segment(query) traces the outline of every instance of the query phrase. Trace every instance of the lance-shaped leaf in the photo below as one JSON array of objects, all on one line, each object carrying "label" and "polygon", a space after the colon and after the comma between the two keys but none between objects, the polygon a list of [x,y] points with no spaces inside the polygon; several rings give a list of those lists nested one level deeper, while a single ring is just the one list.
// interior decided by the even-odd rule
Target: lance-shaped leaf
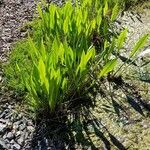
[{"label": "lance-shaped leaf", "polygon": [[130,55],[129,56],[130,58],[136,54],[146,43],[147,41],[150,36],[150,34],[147,34],[145,35],[141,38],[139,40],[131,51]]},{"label": "lance-shaped leaf", "polygon": [[119,7],[117,2],[112,11],[111,20],[112,21],[113,21],[117,18],[119,11]]},{"label": "lance-shaped leaf", "polygon": [[117,63],[117,59],[112,59],[114,60],[111,60],[104,66],[99,75],[100,78],[107,75],[107,74],[113,70]]},{"label": "lance-shaped leaf", "polygon": [[121,48],[122,48],[123,44],[125,41],[127,34],[128,30],[126,29],[122,31],[118,38],[117,43],[118,53]]}]

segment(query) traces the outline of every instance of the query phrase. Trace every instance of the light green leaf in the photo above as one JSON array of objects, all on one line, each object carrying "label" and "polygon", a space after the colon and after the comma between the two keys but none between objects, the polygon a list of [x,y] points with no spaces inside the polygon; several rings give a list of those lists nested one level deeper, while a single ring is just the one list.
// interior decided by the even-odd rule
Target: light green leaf
[{"label": "light green leaf", "polygon": [[141,38],[139,40],[131,51],[130,55],[129,56],[130,58],[136,54],[146,43],[147,41],[150,36],[150,34],[147,34],[145,35]]},{"label": "light green leaf", "polygon": [[64,19],[63,29],[65,34],[68,33],[68,17],[66,17],[65,21]]},{"label": "light green leaf", "polygon": [[45,64],[44,63],[42,59],[40,59],[39,62],[38,68],[40,76],[40,78],[41,82],[44,82],[46,74]]},{"label": "light green leaf", "polygon": [[113,21],[117,18],[119,11],[119,7],[117,2],[112,11],[111,20],[112,21]]},{"label": "light green leaf", "polygon": [[117,63],[117,59],[112,59],[114,60],[111,60],[104,66],[99,75],[100,78],[107,75],[107,74],[113,70]]},{"label": "light green leaf", "polygon": [[118,38],[117,43],[118,53],[121,48],[122,48],[123,44],[125,41],[127,34],[128,30],[126,29],[122,31]]},{"label": "light green leaf", "polygon": [[43,14],[40,4],[38,4],[37,7],[39,15],[43,21]]},{"label": "light green leaf", "polygon": [[108,2],[106,0],[105,5],[105,6],[103,10],[103,14],[105,17],[108,11]]}]

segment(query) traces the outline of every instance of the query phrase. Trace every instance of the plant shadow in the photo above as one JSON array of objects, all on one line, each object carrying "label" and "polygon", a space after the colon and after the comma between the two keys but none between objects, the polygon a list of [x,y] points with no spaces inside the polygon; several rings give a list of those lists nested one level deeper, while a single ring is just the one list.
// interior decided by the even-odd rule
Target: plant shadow
[{"label": "plant shadow", "polygon": [[[42,116],[42,119],[38,120],[37,124],[31,143],[31,149],[35,150],[39,149],[46,150],[74,150],[78,149],[89,150],[111,150],[113,146],[120,150],[124,150],[129,149],[129,147],[125,147],[117,137],[111,133],[107,127],[102,123],[100,118],[95,116],[92,110],[97,106],[95,101],[97,94],[92,89],[91,91],[92,97],[87,94],[79,99],[75,99],[75,101],[70,101],[67,105],[67,110],[65,107],[61,108],[59,112],[57,110],[53,115],[45,116],[47,117]],[[134,86],[127,83],[120,77],[113,77],[113,79],[108,78],[109,82],[113,88],[113,90],[116,90],[116,86],[124,93],[126,102],[130,107],[134,111],[144,117],[146,117],[144,111],[150,112],[150,105],[146,101],[142,99],[142,97],[139,93]],[[122,114],[128,115],[127,109],[116,98],[116,94],[112,92],[110,94],[106,89],[106,91],[101,88],[98,83],[98,85],[93,87],[100,93],[100,97],[107,100],[107,101],[111,101],[111,106],[104,104],[103,110],[108,111],[110,110],[108,108],[112,107],[114,111],[118,118],[122,118]],[[102,144],[98,146],[93,139],[93,134],[95,139]],[[102,99],[98,100],[101,101]]]}]

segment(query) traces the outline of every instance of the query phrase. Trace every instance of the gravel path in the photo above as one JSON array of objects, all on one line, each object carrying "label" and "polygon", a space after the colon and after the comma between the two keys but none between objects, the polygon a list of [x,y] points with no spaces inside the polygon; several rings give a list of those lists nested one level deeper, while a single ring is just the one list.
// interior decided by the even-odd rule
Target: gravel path
[{"label": "gravel path", "polygon": [[3,0],[2,4],[0,4],[0,60],[6,61],[6,54],[9,50],[12,43],[16,41],[18,39],[24,36],[25,35],[21,32],[20,31],[20,27],[26,22],[32,19],[33,13],[35,10],[35,4],[34,0]]},{"label": "gravel path", "polygon": [[[32,138],[32,134],[34,130],[34,125],[31,119],[27,118],[23,113],[18,114],[18,112],[16,112],[15,104],[16,103],[12,100],[16,98],[10,98],[12,97],[7,95],[11,93],[4,93],[2,94],[3,87],[0,87],[0,106],[0,150],[12,150],[31,149],[29,144],[28,143]],[[24,36],[24,32],[20,32],[20,27],[25,23],[28,21],[32,20],[33,14],[34,13],[36,4],[35,4],[34,0],[0,0],[0,53],[0,61],[4,61],[3,62],[7,60],[7,54],[9,53],[11,46],[12,42],[13,43]],[[10,103],[1,103],[4,101],[8,101]]]},{"label": "gravel path", "polygon": [[[33,135],[34,129],[35,131],[35,126],[32,120],[27,117],[22,113],[18,114],[15,110],[16,110],[15,106],[15,102],[1,104],[1,102],[5,99],[5,95],[0,93],[0,146],[0,150],[29,150],[33,149],[35,150],[54,149],[58,150],[62,148],[56,148],[56,145],[51,141],[44,137],[43,133],[39,132],[41,131],[40,127],[36,134],[43,135],[42,138],[32,139],[37,135]],[[26,22],[32,19],[36,4],[35,4],[34,0],[3,0],[2,5],[0,2],[0,60],[5,61],[7,60],[6,54],[10,51],[11,44],[24,36],[24,32],[20,32],[20,27]],[[128,46],[125,48],[129,50],[131,45],[138,39],[140,35],[150,32],[150,11],[148,10],[143,14],[134,14],[131,12],[125,13],[121,20],[121,26],[125,26],[129,28],[129,31]],[[35,141],[36,146],[31,149],[31,140]],[[56,142],[58,147],[59,144]],[[43,129],[46,128],[42,126]]]},{"label": "gravel path", "polygon": [[[122,27],[127,28],[128,28],[129,34],[128,32],[128,37],[126,43],[126,47],[124,47],[128,50],[126,51],[130,51],[131,47],[136,43],[139,38],[145,34],[150,33],[150,9],[147,8],[143,10],[143,13],[135,13],[132,11],[124,12],[124,15],[120,18],[121,24]],[[150,39],[148,45],[149,47],[150,45]]]}]

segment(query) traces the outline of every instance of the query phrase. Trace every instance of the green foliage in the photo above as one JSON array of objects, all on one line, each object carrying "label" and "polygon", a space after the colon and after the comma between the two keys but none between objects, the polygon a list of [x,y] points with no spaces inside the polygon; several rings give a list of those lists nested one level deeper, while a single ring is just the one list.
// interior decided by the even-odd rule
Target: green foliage
[{"label": "green foliage", "polygon": [[[39,3],[37,6],[40,18],[38,24],[38,28],[42,31],[40,34],[40,43],[36,44],[37,40],[32,40],[29,36],[28,41],[30,47],[27,51],[30,58],[32,69],[27,71],[29,76],[25,76],[22,72],[22,69],[19,63],[15,63],[18,70],[22,75],[22,80],[26,88],[29,93],[31,99],[30,103],[32,107],[35,111],[44,109],[52,111],[64,101],[66,95],[70,95],[70,90],[73,96],[74,93],[80,93],[81,88],[83,84],[88,81],[89,77],[88,73],[94,60],[96,55],[100,55],[96,51],[99,49],[95,49],[94,41],[92,41],[92,37],[94,32],[103,35],[107,42],[110,37],[110,28],[111,22],[115,20],[119,11],[118,3],[107,1],[87,1],[85,0],[80,2],[81,4],[76,3],[73,6],[70,1],[66,2],[62,7],[56,6],[54,3],[49,6],[45,6],[45,11],[42,11],[42,7]],[[113,69],[113,64],[110,71],[110,67],[105,73],[105,75]],[[109,63],[109,56],[106,57]],[[107,46],[111,45],[109,41]],[[98,48],[103,49],[103,46]],[[104,27],[104,30],[101,29]],[[112,10],[112,14],[110,13]]]},{"label": "green foliage", "polygon": [[[16,44],[15,45],[12,51],[14,51],[10,54],[9,59],[9,61],[5,64],[3,65],[5,77],[6,77],[6,81],[8,86],[12,88],[12,87],[19,91],[19,90],[23,90],[24,88],[23,84],[22,84],[20,76],[21,76],[21,74],[26,74],[27,69],[28,70],[30,71],[31,69],[31,65],[30,61],[28,57],[28,54],[27,49],[29,48],[29,44],[28,44],[27,40],[23,40],[21,41]],[[18,71],[16,67],[16,63],[20,64],[20,68],[22,68],[22,72],[20,73]]]},{"label": "green foliage", "polygon": [[[12,69],[5,69],[8,70],[15,69],[19,84],[21,79],[23,87],[27,90],[29,98],[29,102],[32,109],[37,112],[46,110],[47,111],[54,112],[56,108],[62,105],[67,100],[75,95],[80,96],[84,86],[88,81],[91,85],[94,81],[91,82],[90,75],[91,69],[97,76],[98,79],[106,76],[110,73],[113,72],[117,64],[118,56],[126,38],[127,28],[118,35],[117,35],[113,29],[113,24],[119,12],[119,4],[117,0],[81,0],[79,4],[76,2],[73,6],[70,0],[62,6],[57,6],[51,3],[49,7],[44,3],[44,11],[39,3],[37,6],[40,18],[33,25],[36,31],[29,35],[27,41],[17,46],[11,57],[10,62],[11,65],[7,65]],[[138,49],[141,48],[148,37],[145,37],[143,42],[141,42],[143,39],[137,44],[131,53],[132,57]],[[14,72],[11,70],[12,76],[10,77],[14,78]]]}]

